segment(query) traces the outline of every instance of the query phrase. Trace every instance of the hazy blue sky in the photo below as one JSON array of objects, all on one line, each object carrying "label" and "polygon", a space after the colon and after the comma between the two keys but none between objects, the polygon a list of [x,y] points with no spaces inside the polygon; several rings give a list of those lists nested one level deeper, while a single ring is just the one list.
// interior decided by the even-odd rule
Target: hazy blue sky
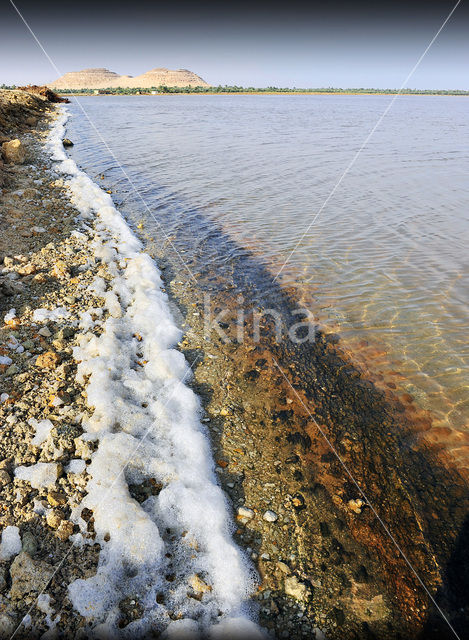
[{"label": "hazy blue sky", "polygon": [[[453,6],[455,2],[333,2],[266,4],[177,4],[173,10],[167,3],[135,1],[117,2],[83,0],[79,2],[16,0],[16,4],[61,72],[91,67],[106,67],[121,74],[137,75],[154,67],[189,68],[212,84],[269,85],[307,87],[339,86],[344,87],[399,87]],[[408,85],[419,88],[469,88],[469,12],[463,1]],[[0,10],[0,84],[42,83],[54,80],[57,75],[28,32],[8,0],[3,0]]]}]

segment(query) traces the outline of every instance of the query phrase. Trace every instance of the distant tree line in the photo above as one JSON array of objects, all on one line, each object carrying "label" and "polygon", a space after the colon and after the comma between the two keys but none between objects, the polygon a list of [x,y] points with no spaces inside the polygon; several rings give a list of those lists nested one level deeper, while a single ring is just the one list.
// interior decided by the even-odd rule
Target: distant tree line
[{"label": "distant tree line", "polygon": [[[196,86],[177,87],[161,85],[156,87],[146,88],[125,88],[121,87],[96,90],[78,89],[62,89],[58,91],[62,94],[85,94],[94,93],[115,95],[164,94],[178,94],[255,93],[307,93],[330,94],[386,94],[421,95],[469,95],[469,90],[434,90],[408,89],[400,90],[394,89],[350,88],[345,89],[333,87],[321,88],[291,88],[270,86],[265,88],[245,87],[234,85],[223,85],[206,87]],[[15,85],[9,86],[2,84],[0,89],[16,89]]]}]

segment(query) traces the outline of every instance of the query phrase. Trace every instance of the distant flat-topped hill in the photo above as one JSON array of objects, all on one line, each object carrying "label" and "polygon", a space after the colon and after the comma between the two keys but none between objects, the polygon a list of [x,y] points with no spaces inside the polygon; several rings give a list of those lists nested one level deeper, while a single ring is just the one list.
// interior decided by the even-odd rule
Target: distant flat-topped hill
[{"label": "distant flat-topped hill", "polygon": [[146,88],[157,87],[161,85],[178,87],[195,86],[209,87],[210,85],[194,73],[186,69],[172,70],[164,68],[156,68],[135,77],[125,75],[121,75],[104,68],[94,68],[79,71],[69,72],[47,86],[53,89],[101,89],[122,87],[123,88]]}]

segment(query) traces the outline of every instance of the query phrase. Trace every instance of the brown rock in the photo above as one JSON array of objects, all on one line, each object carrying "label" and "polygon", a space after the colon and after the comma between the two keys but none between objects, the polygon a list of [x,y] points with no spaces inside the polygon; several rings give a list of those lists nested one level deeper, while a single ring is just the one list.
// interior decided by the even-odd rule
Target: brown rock
[{"label": "brown rock", "polygon": [[2,147],[3,157],[5,162],[15,164],[21,164],[25,161],[26,157],[26,153],[23,145],[20,140],[17,139],[2,143]]},{"label": "brown rock", "polygon": [[35,265],[31,264],[27,264],[17,269],[17,273],[22,276],[32,275],[36,273],[36,269]]},{"label": "brown rock", "polygon": [[55,369],[60,362],[60,358],[58,354],[53,351],[48,351],[38,356],[36,360],[36,366],[43,369]]},{"label": "brown rock", "polygon": [[9,473],[5,470],[0,470],[0,487],[4,486],[10,483],[11,481],[11,477]]},{"label": "brown rock", "polygon": [[47,498],[50,505],[54,507],[57,507],[66,503],[67,499],[65,495],[59,492],[55,491],[49,491]]},{"label": "brown rock", "polygon": [[46,521],[49,526],[54,529],[58,529],[62,522],[65,518],[64,513],[59,509],[52,509],[47,513],[46,517]]},{"label": "brown rock", "polygon": [[55,264],[51,271],[51,275],[59,279],[64,279],[70,276],[70,273],[67,265],[64,261],[60,260],[58,260]]},{"label": "brown rock", "polygon": [[73,523],[67,520],[63,520],[60,524],[57,530],[57,535],[62,541],[66,541],[73,533],[74,527]]},{"label": "brown rock", "polygon": [[45,589],[53,573],[53,567],[43,561],[37,560],[33,560],[26,552],[22,551],[17,555],[10,568],[10,574],[12,581],[12,586],[10,592],[10,596],[12,600],[21,600],[29,593],[39,594]]}]

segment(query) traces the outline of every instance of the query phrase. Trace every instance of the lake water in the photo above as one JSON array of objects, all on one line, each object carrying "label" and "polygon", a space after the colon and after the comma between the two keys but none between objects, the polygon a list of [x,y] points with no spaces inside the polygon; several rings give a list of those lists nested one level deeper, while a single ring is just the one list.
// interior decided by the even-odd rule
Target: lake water
[{"label": "lake water", "polygon": [[[367,368],[378,384],[410,394],[418,404],[433,413],[436,439],[442,440],[462,466],[469,466],[469,402],[468,385],[469,351],[467,335],[469,208],[469,99],[462,97],[400,96],[325,206],[323,205],[391,99],[387,96],[171,96],[98,97],[80,98],[80,102],[143,198],[137,197],[76,103],[72,103],[69,136],[76,141],[74,156],[91,177],[103,175],[127,215],[161,238],[172,237],[183,227],[192,243],[217,228],[234,241],[205,258],[213,270],[230,263],[234,246],[250,250],[273,275],[255,284],[268,289],[281,269],[278,283],[295,289],[297,298],[309,307],[321,324],[338,334],[354,358]],[[188,275],[181,264],[181,278]]]}]

